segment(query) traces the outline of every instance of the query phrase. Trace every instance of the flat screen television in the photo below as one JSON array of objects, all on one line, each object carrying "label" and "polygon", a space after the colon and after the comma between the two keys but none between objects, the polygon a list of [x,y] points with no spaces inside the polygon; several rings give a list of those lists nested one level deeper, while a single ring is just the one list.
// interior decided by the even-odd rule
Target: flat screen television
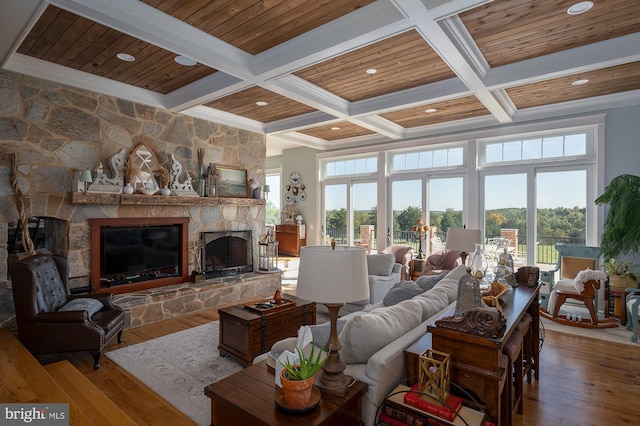
[{"label": "flat screen television", "polygon": [[157,225],[155,226],[118,226],[114,227],[108,226],[101,227],[100,233],[102,253],[100,276],[102,282],[110,286],[167,277],[176,277],[181,275],[181,265],[180,256],[181,250],[180,225]]}]

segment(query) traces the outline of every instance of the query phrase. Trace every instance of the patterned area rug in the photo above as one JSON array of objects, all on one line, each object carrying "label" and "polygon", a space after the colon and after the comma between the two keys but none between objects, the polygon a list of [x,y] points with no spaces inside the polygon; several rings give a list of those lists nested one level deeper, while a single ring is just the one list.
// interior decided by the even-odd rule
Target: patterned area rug
[{"label": "patterned area rug", "polygon": [[204,395],[204,387],[241,370],[242,366],[230,357],[222,358],[217,349],[219,338],[219,328],[218,321],[207,324],[106,353],[108,357],[145,384],[200,425],[210,425],[210,399]]},{"label": "patterned area rug", "polygon": [[[556,332],[582,336],[630,345],[640,346],[640,344],[630,341],[631,337],[632,331],[626,329],[626,326],[620,326],[613,328],[595,329],[561,324],[542,317],[542,323],[544,327],[545,331],[550,330]],[[586,309],[566,305],[562,307],[561,312],[564,316],[567,313],[589,317],[589,313]]]}]

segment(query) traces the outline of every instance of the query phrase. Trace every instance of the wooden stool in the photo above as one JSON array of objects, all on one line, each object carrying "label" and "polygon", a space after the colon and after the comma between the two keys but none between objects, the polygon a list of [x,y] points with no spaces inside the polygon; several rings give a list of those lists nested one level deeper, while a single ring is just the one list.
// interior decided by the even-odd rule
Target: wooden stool
[{"label": "wooden stool", "polygon": [[507,371],[508,379],[507,384],[510,388],[511,397],[509,400],[510,411],[512,412],[517,408],[518,414],[522,414],[523,410],[522,396],[523,394],[523,335],[515,329],[503,348],[503,352],[509,359],[509,365]]},{"label": "wooden stool", "polygon": [[526,375],[528,384],[530,384],[532,380],[533,351],[538,350],[538,348],[534,348],[534,340],[531,331],[532,318],[529,313],[525,313],[522,319],[516,327],[516,331],[520,333],[523,337],[523,357],[524,361],[523,366],[523,375]]},{"label": "wooden stool", "polygon": [[526,374],[528,383],[531,383],[533,350],[538,350],[533,347],[531,330],[532,316],[526,312],[516,327],[514,332],[505,345],[503,352],[508,356],[510,365],[512,393],[511,404],[511,410],[515,411],[519,414],[523,414],[523,379]]}]

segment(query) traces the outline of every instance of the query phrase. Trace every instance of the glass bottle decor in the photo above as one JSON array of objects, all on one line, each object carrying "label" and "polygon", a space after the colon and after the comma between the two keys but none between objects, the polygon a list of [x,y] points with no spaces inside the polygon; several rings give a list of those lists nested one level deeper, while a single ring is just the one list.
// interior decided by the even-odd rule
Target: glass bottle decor
[{"label": "glass bottle decor", "polygon": [[506,266],[512,271],[505,276],[505,281],[513,288],[519,286],[515,278],[515,273],[514,275],[515,270],[513,262],[513,258],[511,254],[509,254],[507,248],[505,247],[502,253],[499,254],[499,264],[503,259]]},{"label": "glass bottle decor", "polygon": [[472,275],[471,267],[467,267],[467,273],[459,280],[455,312],[454,317],[460,317],[464,311],[476,308],[482,306],[482,301],[480,291],[479,281]]},{"label": "glass bottle decor", "polygon": [[490,284],[486,278],[488,263],[486,259],[484,249],[484,245],[476,242],[474,251],[471,258],[471,266],[472,274],[478,279],[480,287],[481,292],[485,291],[490,288]]},{"label": "glass bottle decor", "polygon": [[513,269],[506,265],[505,259],[500,259],[498,265],[494,266],[495,280],[496,281],[506,286],[507,290],[507,294],[511,294],[513,292],[513,288],[506,280],[506,276],[513,273]]}]

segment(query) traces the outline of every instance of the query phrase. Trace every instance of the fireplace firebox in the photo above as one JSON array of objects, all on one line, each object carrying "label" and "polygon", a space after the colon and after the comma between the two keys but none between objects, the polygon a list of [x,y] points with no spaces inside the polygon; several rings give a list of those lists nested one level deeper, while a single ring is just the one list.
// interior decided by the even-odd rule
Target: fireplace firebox
[{"label": "fireplace firebox", "polygon": [[181,283],[188,281],[188,228],[189,218],[134,218],[90,219],[92,255],[91,264],[91,282],[93,290],[97,293],[104,292],[123,293]]},{"label": "fireplace firebox", "polygon": [[201,263],[204,274],[208,278],[229,276],[244,273],[253,272],[252,233],[250,230],[238,231],[227,231],[201,232]]}]

